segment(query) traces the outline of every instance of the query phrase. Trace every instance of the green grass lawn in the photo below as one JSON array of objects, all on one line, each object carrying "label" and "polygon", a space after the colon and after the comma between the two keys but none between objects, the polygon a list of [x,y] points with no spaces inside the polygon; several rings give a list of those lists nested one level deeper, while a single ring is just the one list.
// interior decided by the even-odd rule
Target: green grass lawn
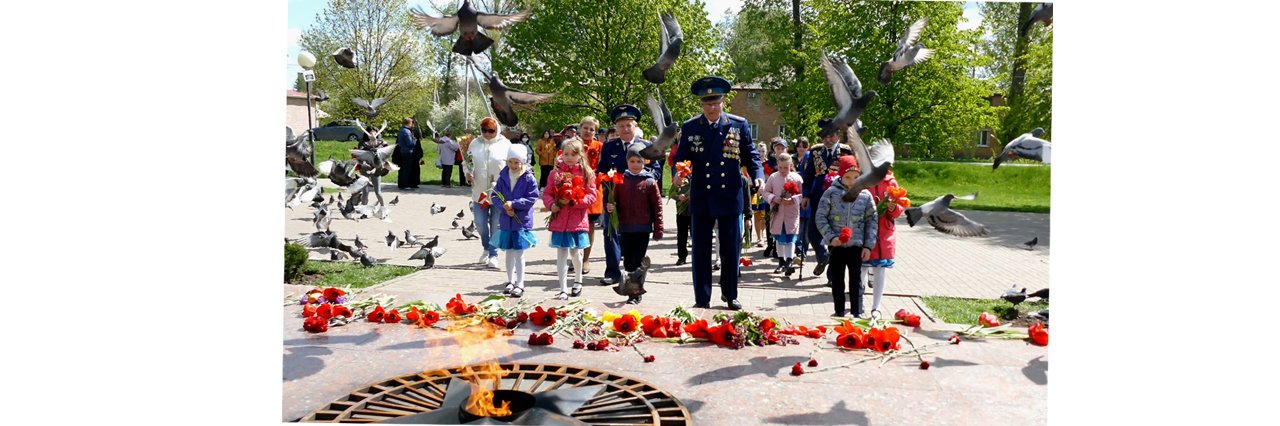
[{"label": "green grass lawn", "polygon": [[416,272],[416,268],[402,266],[384,265],[376,265],[372,267],[365,267],[357,262],[332,262],[312,260],[308,260],[302,269],[296,282],[323,287],[365,288],[394,278]]},{"label": "green grass lawn", "polygon": [[1009,302],[1001,299],[970,299],[947,297],[924,296],[922,299],[933,313],[944,322],[959,324],[976,324],[981,313],[989,312],[1007,321],[1025,317],[1028,313],[1048,308],[1048,302],[1024,302],[1015,306]]},{"label": "green grass lawn", "polygon": [[914,206],[918,206],[947,193],[953,193],[959,196],[979,191],[979,196],[973,201],[953,200],[951,207],[957,209],[1009,211],[1045,213],[1050,212],[1050,178],[1051,166],[1003,167],[993,172],[989,163],[982,165],[959,163],[926,163],[905,161],[893,164],[894,174],[899,184],[906,188]]}]

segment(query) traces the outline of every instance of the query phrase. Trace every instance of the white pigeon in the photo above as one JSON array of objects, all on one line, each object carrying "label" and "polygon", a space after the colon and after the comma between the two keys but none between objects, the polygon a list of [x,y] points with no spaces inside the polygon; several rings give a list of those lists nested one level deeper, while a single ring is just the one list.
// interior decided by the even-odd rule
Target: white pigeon
[{"label": "white pigeon", "polygon": [[993,171],[997,169],[1000,164],[1005,161],[1017,158],[1025,158],[1041,162],[1047,164],[1051,164],[1051,142],[1039,138],[1045,131],[1041,128],[1036,128],[1029,132],[1023,134],[1006,144],[999,156],[994,159],[993,167]]},{"label": "white pigeon", "polygon": [[908,208],[905,212],[909,225],[913,227],[921,218],[927,218],[928,222],[936,229],[944,233],[963,237],[987,235],[988,231],[986,226],[971,220],[962,214],[949,208],[951,201],[956,199],[965,200],[972,200],[976,198],[977,193],[962,197],[958,197],[949,193],[933,200],[919,207]]},{"label": "white pigeon", "polygon": [[882,84],[888,84],[893,73],[912,65],[918,64],[928,59],[934,51],[924,47],[916,42],[927,23],[927,18],[921,18],[911,25],[903,34],[899,40],[895,51],[890,60],[882,62],[881,69],[877,80]]}]

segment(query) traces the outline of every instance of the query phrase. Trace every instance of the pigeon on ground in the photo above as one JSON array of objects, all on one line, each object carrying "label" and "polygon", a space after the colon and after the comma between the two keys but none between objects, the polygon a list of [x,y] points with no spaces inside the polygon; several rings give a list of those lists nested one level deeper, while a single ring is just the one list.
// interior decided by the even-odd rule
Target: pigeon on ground
[{"label": "pigeon on ground", "polygon": [[870,102],[876,95],[875,90],[869,90],[864,94],[859,80],[847,63],[842,59],[837,58],[833,59],[824,54],[821,57],[821,65],[832,93],[837,113],[827,128],[822,130],[828,133],[837,133],[854,125]]},{"label": "pigeon on ground", "polygon": [[1028,297],[1032,297],[1039,298],[1043,301],[1047,301],[1049,298],[1049,288],[1044,288],[1029,294]]},{"label": "pigeon on ground", "polygon": [[392,199],[389,203],[388,201],[388,205],[397,205],[399,201],[398,199],[398,195]]},{"label": "pigeon on ground", "polygon": [[1041,128],[1035,128],[1031,132],[1023,134],[1006,144],[999,156],[996,157],[993,164],[993,170],[994,172],[1003,161],[1010,160],[1017,158],[1026,158],[1047,164],[1051,164],[1051,142],[1039,138],[1045,131]]},{"label": "pigeon on ground", "polygon": [[1041,3],[1032,11],[1031,16],[1028,21],[1024,23],[1020,28],[1019,36],[1024,36],[1036,22],[1042,22],[1045,27],[1047,27],[1052,24],[1053,7],[1053,3]]},{"label": "pigeon on ground", "polygon": [[379,116],[379,108],[388,101],[386,98],[376,98],[370,101],[362,98],[353,98],[352,102],[364,109],[364,112],[367,117],[372,118]]},{"label": "pigeon on ground", "polygon": [[657,132],[656,138],[651,145],[641,150],[640,155],[650,160],[660,160],[664,158],[667,151],[674,143],[677,138],[677,134],[680,126],[673,122],[672,114],[664,102],[662,102],[649,95],[647,99],[647,103],[650,113],[653,118]]},{"label": "pigeon on ground", "polygon": [[389,247],[392,247],[395,242],[397,241],[397,238],[393,232],[389,230],[387,235],[385,238],[386,242]]},{"label": "pigeon on ground", "polygon": [[330,250],[330,261],[338,261],[343,260],[350,257],[350,255],[343,251],[339,250]]},{"label": "pigeon on ground", "polygon": [[439,239],[439,235],[435,236],[433,239],[424,244],[424,247],[430,248],[435,247],[438,245]]},{"label": "pigeon on ground", "polygon": [[1031,319],[1038,320],[1044,322],[1049,322],[1049,313],[1048,309],[1041,310],[1029,313],[1028,316]]},{"label": "pigeon on ground", "polygon": [[1004,300],[1016,305],[1026,300],[1028,296],[1025,287],[1018,291],[1016,284],[1011,289],[1007,290],[1000,298]]},{"label": "pigeon on ground", "polygon": [[353,244],[357,249],[363,251],[368,249],[367,245],[363,243],[360,239],[358,235],[357,235],[353,243]]},{"label": "pigeon on ground", "polygon": [[431,215],[435,215],[443,212],[446,208],[442,206],[438,206],[433,202],[430,208],[429,207],[429,211]]},{"label": "pigeon on ground", "polygon": [[462,235],[463,235],[465,239],[470,239],[479,237],[474,233],[475,232],[468,228],[462,228]]},{"label": "pigeon on ground", "polygon": [[459,227],[459,219],[454,219],[451,225],[453,229],[455,229]]},{"label": "pigeon on ground", "polygon": [[662,13],[660,17],[660,55],[652,66],[642,72],[643,78],[653,84],[663,84],[666,80],[666,73],[674,64],[681,52],[683,43],[683,34],[679,23],[671,13]]},{"label": "pigeon on ground", "polygon": [[456,216],[456,218],[460,219],[464,217],[464,211],[462,211],[460,210]]},{"label": "pigeon on ground", "polygon": [[914,23],[904,32],[899,40],[895,51],[890,60],[882,62],[878,79],[881,84],[888,84],[894,72],[901,70],[909,66],[920,63],[926,60],[932,55],[933,51],[924,47],[916,41],[927,23],[927,18],[921,18]]},{"label": "pigeon on ground", "polygon": [[1024,247],[1025,246],[1027,250],[1032,250],[1038,243],[1038,235],[1037,237],[1033,237],[1033,239],[1024,243]]},{"label": "pigeon on ground", "polygon": [[376,262],[374,262],[366,253],[361,253],[359,257],[361,264],[365,267],[370,267],[374,266]]},{"label": "pigeon on ground", "polygon": [[421,269],[433,269],[436,260],[444,255],[446,251],[444,248],[434,247],[428,247],[424,246],[412,255],[410,256],[409,260],[423,260],[424,263]]},{"label": "pigeon on ground", "polygon": [[407,228],[404,232],[405,236],[405,245],[410,246],[418,245],[419,241],[416,236],[414,236]]},{"label": "pigeon on ground", "polygon": [[326,207],[325,209],[318,209],[313,218],[313,222],[318,232],[319,231],[325,231],[329,230],[329,227],[332,220],[332,215]]},{"label": "pigeon on ground", "polygon": [[480,12],[471,6],[469,0],[464,0],[456,15],[450,16],[435,17],[428,15],[418,7],[413,8],[411,12],[415,26],[419,29],[430,28],[431,33],[436,36],[445,36],[460,30],[461,33],[452,48],[453,52],[466,56],[482,52],[493,44],[493,40],[479,31],[479,27],[492,30],[503,30],[530,17],[530,11],[524,11],[511,15],[503,15]]},{"label": "pigeon on ground", "polygon": [[354,51],[350,48],[346,47],[342,47],[332,53],[332,57],[336,63],[345,68],[352,69],[358,68],[354,61]]},{"label": "pigeon on ground", "polygon": [[927,218],[929,223],[940,232],[963,237],[972,236],[987,236],[988,230],[986,226],[969,219],[962,214],[950,209],[950,204],[953,199],[968,200],[976,199],[977,193],[963,197],[957,197],[953,194],[947,194],[937,198],[919,207],[908,208],[904,213],[907,217],[909,225],[913,227],[921,218]]},{"label": "pigeon on ground", "polygon": [[505,86],[497,75],[486,72],[478,66],[476,68],[487,78],[490,91],[490,102],[495,116],[501,124],[508,126],[517,126],[518,118],[514,110],[514,105],[531,105],[553,98],[556,94],[545,94],[528,92],[514,89]]}]

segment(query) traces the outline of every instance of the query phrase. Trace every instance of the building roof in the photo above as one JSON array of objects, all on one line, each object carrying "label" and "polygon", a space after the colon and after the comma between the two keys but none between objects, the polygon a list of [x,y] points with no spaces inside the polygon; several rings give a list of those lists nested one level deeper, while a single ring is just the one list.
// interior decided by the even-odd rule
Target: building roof
[{"label": "building roof", "polygon": [[303,91],[286,90],[286,94],[287,98],[294,98],[307,99],[307,93]]}]

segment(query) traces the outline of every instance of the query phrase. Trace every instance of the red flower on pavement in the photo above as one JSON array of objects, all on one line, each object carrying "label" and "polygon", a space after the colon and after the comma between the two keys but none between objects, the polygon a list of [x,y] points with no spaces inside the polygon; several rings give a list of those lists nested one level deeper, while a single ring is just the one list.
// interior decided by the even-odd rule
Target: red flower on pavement
[{"label": "red flower on pavement", "polygon": [[462,315],[476,312],[478,308],[474,305],[465,304],[460,294],[456,294],[446,305],[448,312],[454,315]]},{"label": "red flower on pavement", "polygon": [[950,344],[955,345],[959,344],[961,340],[961,339],[959,335],[953,335],[948,339],[950,343]]},{"label": "red flower on pavement", "polygon": [[538,345],[551,345],[553,342],[553,336],[549,333],[543,333],[538,339]]},{"label": "red flower on pavement", "polygon": [[797,362],[792,368],[791,370],[791,374],[795,376],[803,375],[804,371],[804,370],[801,363]]},{"label": "red flower on pavement", "polygon": [[872,328],[864,334],[863,344],[864,342],[865,347],[872,349],[877,349],[882,338],[883,329]]},{"label": "red flower on pavement", "polygon": [[851,239],[853,231],[848,227],[843,227],[840,232],[838,237],[842,244],[847,242]]},{"label": "red flower on pavement", "polygon": [[529,316],[527,313],[523,312],[518,312],[516,318],[517,322],[522,322],[520,323],[526,322],[529,320]]},{"label": "red flower on pavement", "polygon": [[406,319],[412,322],[416,323],[420,320],[422,315],[416,306],[413,306],[409,312],[405,315]]},{"label": "red flower on pavement", "polygon": [[309,318],[316,315],[317,308],[313,305],[307,304],[309,305],[305,305],[302,311],[302,316],[305,318]]},{"label": "red flower on pavement", "polygon": [[312,316],[304,320],[303,329],[312,333],[319,333],[327,331],[328,325],[328,320],[317,316]]},{"label": "red flower on pavement", "polygon": [[896,349],[900,338],[899,330],[895,327],[888,327],[882,332],[875,348],[878,352],[886,352],[892,349]]},{"label": "red flower on pavement", "polygon": [[841,324],[836,326],[833,330],[839,335],[855,332],[862,334],[862,330],[858,327],[854,325],[848,320],[842,320]]},{"label": "red flower on pavement", "polygon": [[501,317],[496,317],[491,320],[491,322],[495,325],[501,327],[506,327],[507,325],[505,318]]},{"label": "red flower on pavement", "polygon": [[810,359],[807,365],[810,367],[817,367],[818,365],[818,361],[815,359]]},{"label": "red flower on pavement", "polygon": [[738,335],[732,324],[728,321],[724,321],[717,325],[710,328],[708,332],[708,336],[711,341],[719,346],[732,347],[734,338]]},{"label": "red flower on pavement", "polygon": [[920,327],[920,316],[911,313],[904,309],[901,309],[895,313],[895,319],[902,321],[905,325],[913,327]]},{"label": "red flower on pavement", "polygon": [[771,319],[763,319],[759,324],[759,330],[763,333],[768,334],[777,327],[775,322]]},{"label": "red flower on pavement", "polygon": [[859,329],[855,327],[853,331],[839,335],[836,340],[836,345],[843,348],[852,349],[861,349],[865,347],[865,338],[863,332]]},{"label": "red flower on pavement", "polygon": [[347,292],[337,288],[331,287],[323,290],[323,295],[326,300],[333,303],[337,303],[339,297],[344,296]]},{"label": "red flower on pavement", "polygon": [[602,350],[606,349],[609,345],[610,344],[609,340],[605,339],[602,338],[602,339],[597,342],[596,341],[597,350]]},{"label": "red flower on pavement", "polygon": [[345,318],[349,318],[353,316],[353,312],[347,306],[343,305],[335,305],[332,309],[333,316],[341,316]]},{"label": "red flower on pavement", "polygon": [[807,335],[808,337],[817,339],[825,335],[826,331],[825,326],[819,326],[808,330]]},{"label": "red flower on pavement", "polygon": [[654,355],[648,355],[644,357],[644,362],[649,363],[654,362],[656,358],[655,357]]},{"label": "red flower on pavement", "polygon": [[749,259],[745,257],[741,257],[743,258],[740,258],[740,265],[744,267],[747,267],[752,266],[753,262]]},{"label": "red flower on pavement", "polygon": [[554,324],[557,318],[556,310],[553,308],[545,311],[541,306],[535,306],[535,312],[529,315],[530,322],[536,326],[550,326]]},{"label": "red flower on pavement", "polygon": [[417,322],[418,326],[424,328],[429,327],[434,324],[440,320],[440,313],[433,311],[426,311],[422,313],[420,318]]},{"label": "red flower on pavement", "polygon": [[1032,342],[1033,343],[1040,346],[1047,346],[1049,342],[1049,337],[1048,333],[1045,329],[1043,323],[1037,322],[1028,328],[1028,333]]},{"label": "red flower on pavement", "polygon": [[328,303],[324,303],[319,306],[315,311],[316,315],[327,320],[333,316],[332,310],[333,306]]},{"label": "red flower on pavement", "polygon": [[637,328],[637,321],[633,315],[623,315],[613,321],[614,330],[620,333],[625,333],[623,334],[634,332]]},{"label": "red flower on pavement", "polygon": [[581,349],[586,348],[586,344],[580,340],[575,340],[572,344],[572,348],[577,349]]},{"label": "red flower on pavement", "polygon": [[922,361],[919,368],[923,370],[927,370],[930,366],[930,363],[926,361]]},{"label": "red flower on pavement", "polygon": [[386,313],[383,307],[379,305],[375,307],[376,308],[367,315],[367,320],[370,322],[378,323],[383,321],[383,319]]},{"label": "red flower on pavement", "polygon": [[385,315],[383,319],[385,323],[399,323],[402,318],[397,310],[392,309]]},{"label": "red flower on pavement", "polygon": [[706,319],[700,319],[684,326],[684,331],[694,338],[708,338],[710,333],[710,328],[708,327],[708,323]]},{"label": "red flower on pavement", "polygon": [[985,327],[995,327],[1000,326],[1000,322],[998,318],[994,315],[986,312],[984,312],[978,317],[978,322]]}]

